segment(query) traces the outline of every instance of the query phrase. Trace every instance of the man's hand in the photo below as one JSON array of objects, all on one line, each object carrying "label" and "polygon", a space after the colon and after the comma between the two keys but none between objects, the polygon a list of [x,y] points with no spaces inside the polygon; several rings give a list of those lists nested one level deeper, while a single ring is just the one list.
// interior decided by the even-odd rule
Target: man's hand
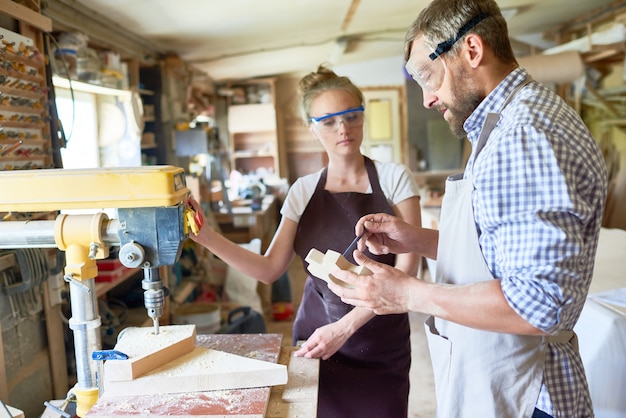
[{"label": "man's hand", "polygon": [[398,254],[409,253],[413,252],[425,257],[433,259],[437,258],[438,235],[438,230],[418,227],[412,225],[395,216],[383,213],[365,215],[360,218],[355,227],[355,232],[356,236],[364,235],[357,244],[358,251],[362,251],[367,247],[372,254],[380,255],[389,253]]},{"label": "man's hand", "polygon": [[363,251],[366,245],[372,254],[387,254],[391,253],[398,254],[412,252],[413,250],[412,246],[415,239],[419,235],[418,229],[399,218],[385,213],[378,213],[380,214],[367,215],[359,219],[355,227],[355,234],[358,236],[364,233],[363,237],[358,243],[358,250]]},{"label": "man's hand", "polygon": [[346,270],[337,270],[332,273],[336,278],[352,285],[355,288],[348,288],[332,283],[327,286],[346,303],[370,309],[377,314],[387,314],[408,312],[412,304],[410,299],[412,291],[417,282],[421,281],[404,273],[397,269],[370,259],[359,251],[355,251],[353,255],[356,262],[360,265],[364,266],[371,271],[372,275],[359,275]]}]

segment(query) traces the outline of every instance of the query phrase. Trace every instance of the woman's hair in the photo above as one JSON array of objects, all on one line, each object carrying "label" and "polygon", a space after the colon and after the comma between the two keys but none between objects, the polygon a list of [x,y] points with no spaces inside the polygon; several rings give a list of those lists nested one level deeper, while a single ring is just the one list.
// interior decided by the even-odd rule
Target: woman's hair
[{"label": "woman's hair", "polygon": [[[509,39],[507,24],[495,0],[434,0],[427,8],[423,9],[409,28],[405,38],[405,61],[408,61],[413,41],[420,36],[424,36],[424,43],[435,49],[437,44],[453,38],[457,35],[458,31],[472,19],[480,15],[487,16],[467,32],[479,35],[487,45],[492,48],[496,57],[505,63],[512,63],[516,61]],[[455,56],[459,53],[462,42],[456,42],[447,54]]]},{"label": "woman's hair", "polygon": [[339,76],[322,63],[317,70],[306,75],[300,80],[298,87],[299,103],[301,116],[306,124],[309,125],[310,111],[311,105],[315,98],[326,91],[339,89],[344,90],[354,96],[358,101],[360,105],[363,105],[364,99],[361,90],[353,84],[349,78],[344,76]]}]

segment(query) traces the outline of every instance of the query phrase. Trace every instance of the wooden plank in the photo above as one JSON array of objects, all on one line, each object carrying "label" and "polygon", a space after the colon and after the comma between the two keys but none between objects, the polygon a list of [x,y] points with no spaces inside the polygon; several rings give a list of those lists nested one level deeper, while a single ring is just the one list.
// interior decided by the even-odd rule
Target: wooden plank
[{"label": "wooden plank", "polygon": [[22,5],[11,0],[0,0],[0,12],[8,15],[18,20],[22,21],[46,32],[52,32],[52,20],[49,18]]},{"label": "wooden plank", "polygon": [[167,363],[193,351],[196,338],[195,324],[189,325],[174,325],[160,327],[158,335],[154,335],[154,327],[130,327],[123,330],[114,349],[129,356],[128,360],[110,360],[104,362],[104,382],[115,381],[128,381],[139,377],[158,368]]},{"label": "wooden plank", "polygon": [[285,384],[287,380],[287,373],[286,366],[265,361],[257,360],[220,351],[196,346],[193,351],[165,364],[151,372],[134,380],[109,382],[105,375],[104,398],[124,396],[130,393],[141,396],[146,395],[156,395],[166,393],[180,393],[264,387]]},{"label": "wooden plank", "polygon": [[301,402],[310,403],[313,401],[317,405],[317,398],[319,379],[319,359],[310,359],[293,355],[300,347],[292,347],[288,350],[285,350],[289,357],[288,367],[289,373],[289,379],[283,390],[282,399],[285,402],[292,403]]},{"label": "wooden plank", "polygon": [[[289,379],[286,385],[273,387],[265,418],[284,418],[313,417],[317,416],[318,391],[319,377],[319,359],[311,359],[300,357],[296,357],[294,354],[300,347],[283,346],[281,352],[279,363],[288,364],[288,371]],[[299,346],[303,342],[299,342]]]}]

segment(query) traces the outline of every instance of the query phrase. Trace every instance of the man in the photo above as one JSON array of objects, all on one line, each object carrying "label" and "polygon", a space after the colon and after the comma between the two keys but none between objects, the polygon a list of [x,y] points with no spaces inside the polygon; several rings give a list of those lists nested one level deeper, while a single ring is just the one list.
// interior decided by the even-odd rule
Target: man
[{"label": "man", "polygon": [[[367,215],[357,223],[355,234],[365,233],[353,258],[373,272],[372,276],[358,276],[345,270],[333,274],[354,287],[328,285],[343,301],[384,314],[412,311],[430,314],[426,326],[435,378],[438,412],[440,418],[467,417],[590,417],[594,414],[573,328],[584,304],[591,278],[606,195],[606,168],[596,143],[578,115],[555,94],[531,79],[515,60],[507,33],[507,24],[494,0],[434,0],[418,17],[408,31],[405,51],[406,69],[423,89],[425,107],[438,109],[457,136],[467,136],[473,150],[463,174],[448,179],[442,206],[439,231],[412,227],[391,216],[380,214]],[[414,279],[390,267],[373,262],[361,253],[365,245],[375,254],[414,252],[437,260],[436,284]]]}]

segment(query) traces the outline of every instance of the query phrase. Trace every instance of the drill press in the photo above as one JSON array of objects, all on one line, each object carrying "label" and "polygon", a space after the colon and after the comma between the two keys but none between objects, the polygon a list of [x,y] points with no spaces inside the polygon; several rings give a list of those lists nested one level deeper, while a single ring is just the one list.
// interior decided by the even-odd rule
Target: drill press
[{"label": "drill press", "polygon": [[[174,264],[178,259],[189,230],[197,228],[192,211],[185,202],[190,192],[185,183],[184,169],[172,166],[147,166],[143,167],[87,169],[50,169],[0,172],[0,212],[39,212],[69,210],[97,212],[90,214],[59,214],[55,220],[0,221],[0,249],[25,248],[58,248],[66,252],[65,280],[70,284],[71,313],[70,327],[73,331],[77,369],[77,384],[72,390],[76,398],[78,416],[83,416],[97,400],[96,363],[91,357],[91,353],[101,349],[100,324],[95,293],[95,278],[98,274],[96,260],[108,258],[110,246],[120,246],[119,259],[128,268],[142,267],[144,272],[142,287],[144,291],[144,303],[149,316],[153,321],[155,335],[159,333],[159,318],[163,313],[164,301],[167,293],[159,274],[159,267]],[[109,219],[104,209],[115,209],[117,219]]]}]

